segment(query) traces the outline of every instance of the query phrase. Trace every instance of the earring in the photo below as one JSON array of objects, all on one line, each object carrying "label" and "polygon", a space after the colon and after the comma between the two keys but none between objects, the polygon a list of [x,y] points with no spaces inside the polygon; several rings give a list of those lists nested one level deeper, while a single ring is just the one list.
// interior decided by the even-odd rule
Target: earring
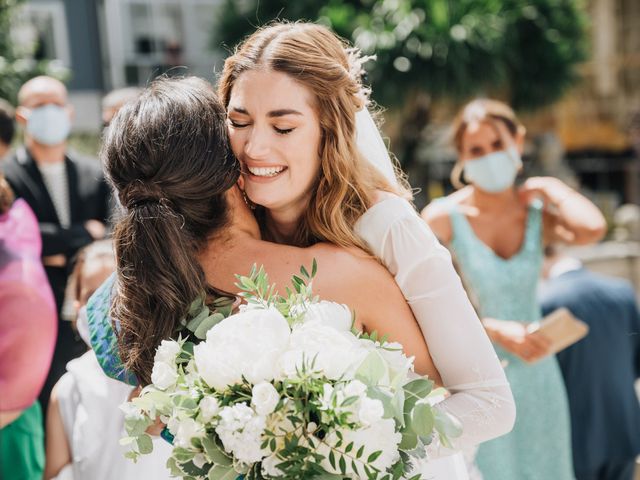
[{"label": "earring", "polygon": [[255,210],[256,206],[247,196],[245,191],[241,189],[242,196],[245,203],[251,210]]}]

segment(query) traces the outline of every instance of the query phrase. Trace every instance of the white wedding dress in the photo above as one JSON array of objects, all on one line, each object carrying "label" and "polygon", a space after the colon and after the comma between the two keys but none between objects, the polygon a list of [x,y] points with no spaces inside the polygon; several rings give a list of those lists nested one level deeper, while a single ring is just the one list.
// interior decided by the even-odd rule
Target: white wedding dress
[{"label": "white wedding dress", "polygon": [[461,452],[473,450],[480,443],[508,433],[515,422],[515,405],[507,379],[492,345],[468,298],[461,281],[453,266],[450,254],[439,242],[431,230],[407,201],[395,196],[390,196],[371,207],[356,223],[355,230],[393,275],[419,323],[434,362],[450,395],[436,406],[458,418],[464,427],[462,436],[454,440],[455,451],[433,444],[427,448],[427,460],[420,462],[417,472],[426,480],[465,480],[469,478]]}]

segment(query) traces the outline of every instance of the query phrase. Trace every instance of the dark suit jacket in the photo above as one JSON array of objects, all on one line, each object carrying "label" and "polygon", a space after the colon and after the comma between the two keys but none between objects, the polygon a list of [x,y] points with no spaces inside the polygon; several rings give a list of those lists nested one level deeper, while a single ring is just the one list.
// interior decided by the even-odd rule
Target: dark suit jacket
[{"label": "dark suit jacket", "polygon": [[[67,227],[61,226],[52,201],[36,163],[26,149],[20,148],[2,165],[7,180],[17,197],[23,198],[30,206],[38,218],[43,243],[42,256],[64,254],[70,261],[78,250],[92,241],[92,237],[83,225],[87,220],[94,219],[107,223],[109,215],[109,189],[104,179],[99,163],[95,160],[74,155],[67,155],[65,160],[69,191],[71,225]],[[66,268],[46,267],[47,274],[55,294],[59,312],[61,307],[68,273]]]},{"label": "dark suit jacket", "polygon": [[596,470],[605,462],[630,460],[640,453],[640,405],[634,389],[634,381],[640,377],[640,317],[634,291],[630,284],[623,280],[599,275],[583,269],[567,272],[547,282],[540,291],[540,299],[543,313],[547,314],[560,307],[566,307],[577,317],[589,325],[590,329],[588,336],[561,352],[557,356],[566,384],[571,412],[574,463],[576,471]]}]

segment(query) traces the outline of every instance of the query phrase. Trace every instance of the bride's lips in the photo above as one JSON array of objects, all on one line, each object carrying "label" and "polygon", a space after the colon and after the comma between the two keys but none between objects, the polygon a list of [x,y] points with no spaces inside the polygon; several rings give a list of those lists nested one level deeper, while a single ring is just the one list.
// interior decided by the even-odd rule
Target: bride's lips
[{"label": "bride's lips", "polygon": [[243,169],[243,173],[248,180],[258,183],[269,183],[280,177],[283,173],[287,171],[288,167],[282,165],[262,166],[249,166],[245,164]]}]

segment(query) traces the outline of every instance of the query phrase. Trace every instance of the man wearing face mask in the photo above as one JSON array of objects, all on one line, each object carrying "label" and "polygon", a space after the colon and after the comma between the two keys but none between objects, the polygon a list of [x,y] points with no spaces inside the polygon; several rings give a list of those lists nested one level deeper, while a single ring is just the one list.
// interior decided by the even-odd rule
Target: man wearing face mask
[{"label": "man wearing face mask", "polygon": [[[106,221],[109,215],[109,191],[97,161],[80,157],[67,151],[67,139],[70,129],[74,111],[69,104],[66,87],[59,81],[51,77],[41,76],[27,81],[19,90],[16,120],[24,129],[24,144],[5,162],[4,169],[7,180],[17,197],[23,198],[30,206],[38,218],[43,243],[42,260],[54,294],[59,318],[64,298],[69,262],[79,249],[95,240],[104,238],[106,231]],[[40,397],[45,412],[51,387],[64,372],[66,363],[84,352],[84,345],[75,335],[69,322],[59,320],[58,336],[52,366]]]}]

